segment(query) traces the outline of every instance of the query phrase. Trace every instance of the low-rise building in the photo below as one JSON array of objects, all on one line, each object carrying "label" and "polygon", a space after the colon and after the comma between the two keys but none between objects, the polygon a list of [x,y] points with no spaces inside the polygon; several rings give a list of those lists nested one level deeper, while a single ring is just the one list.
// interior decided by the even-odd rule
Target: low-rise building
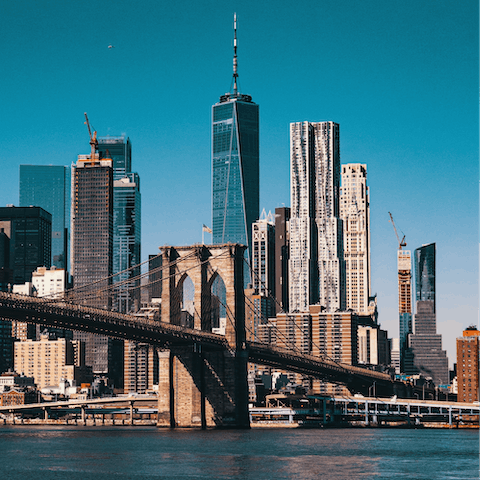
[{"label": "low-rise building", "polygon": [[49,269],[45,267],[37,267],[36,271],[32,272],[32,283],[38,297],[45,297],[47,296],[53,298],[60,297],[65,290],[65,284],[66,274],[64,269],[58,269],[54,266]]},{"label": "low-rise building", "polygon": [[25,376],[12,371],[8,371],[0,375],[0,393],[2,393],[14,389],[29,387],[35,387],[34,378]]},{"label": "low-rise building", "polygon": [[0,406],[19,405],[28,404],[37,402],[37,393],[35,389],[27,388],[23,389],[17,388],[19,389],[14,389],[1,393],[0,394]]},{"label": "low-rise building", "polygon": [[33,403],[37,401],[37,392],[33,377],[27,377],[11,371],[9,371],[0,375],[0,406],[16,405],[20,405],[28,403]]}]

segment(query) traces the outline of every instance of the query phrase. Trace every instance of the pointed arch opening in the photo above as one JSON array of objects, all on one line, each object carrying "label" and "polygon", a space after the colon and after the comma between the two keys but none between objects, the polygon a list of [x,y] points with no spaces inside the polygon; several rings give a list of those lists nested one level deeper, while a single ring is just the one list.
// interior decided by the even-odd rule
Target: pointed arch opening
[{"label": "pointed arch opening", "polygon": [[212,277],[211,288],[211,318],[212,332],[225,335],[226,321],[227,314],[226,309],[226,289],[225,284],[221,276],[217,273]]}]

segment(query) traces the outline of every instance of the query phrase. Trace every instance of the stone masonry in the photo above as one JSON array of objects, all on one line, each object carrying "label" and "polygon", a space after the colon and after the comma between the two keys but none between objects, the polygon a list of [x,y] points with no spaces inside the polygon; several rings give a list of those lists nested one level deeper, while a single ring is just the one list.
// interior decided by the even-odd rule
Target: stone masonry
[{"label": "stone masonry", "polygon": [[194,329],[211,331],[211,289],[214,281],[219,275],[225,284],[227,318],[225,336],[230,348],[219,351],[203,351],[200,345],[174,346],[160,353],[159,406],[158,427],[226,427],[249,428],[247,374],[247,357],[245,349],[245,311],[243,285],[243,270],[244,246],[227,244],[210,246],[199,245],[187,247],[162,247],[164,266],[168,265],[168,270],[164,270],[163,277],[161,321],[179,324],[183,291],[183,283],[188,275],[194,284]]}]

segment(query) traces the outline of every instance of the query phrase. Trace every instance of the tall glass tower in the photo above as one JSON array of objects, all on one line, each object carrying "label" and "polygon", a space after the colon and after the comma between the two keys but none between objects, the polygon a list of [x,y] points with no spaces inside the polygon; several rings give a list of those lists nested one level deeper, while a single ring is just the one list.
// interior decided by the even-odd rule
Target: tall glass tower
[{"label": "tall glass tower", "polygon": [[433,302],[433,312],[435,312],[435,274],[436,270],[435,259],[435,243],[431,243],[423,246],[415,250],[415,283],[416,301],[429,301]]},{"label": "tall glass tower", "polygon": [[259,217],[259,106],[253,102],[251,96],[239,93],[237,85],[236,16],[234,22],[234,55],[233,88],[231,92],[221,96],[219,101],[212,108],[212,227],[214,244],[231,242],[244,244],[248,247],[247,254],[251,258],[251,239],[252,225]]},{"label": "tall glass tower", "polygon": [[114,180],[122,179],[126,174],[131,172],[131,154],[132,148],[130,140],[123,135],[119,136],[112,136],[98,137],[97,151],[99,152],[101,158],[110,158],[112,161]]},{"label": "tall glass tower", "polygon": [[113,219],[114,227],[113,250],[113,272],[122,272],[114,277],[114,283],[120,282],[121,286],[115,290],[113,306],[115,310],[126,313],[140,309],[140,289],[139,280],[134,280],[140,273],[140,267],[129,270],[130,268],[140,264],[141,242],[141,205],[140,180],[137,173],[128,173],[119,180],[114,180],[114,198]]},{"label": "tall glass tower", "polygon": [[70,215],[70,168],[65,166],[43,165],[20,165],[19,207],[40,206],[52,215],[52,253],[51,264],[59,268],[68,269],[67,261],[69,257],[68,246]]},{"label": "tall glass tower", "polygon": [[113,283],[121,283],[114,293],[112,308],[117,311],[127,313],[138,310],[140,306],[140,289],[135,280],[127,281],[139,275],[139,270],[130,268],[140,263],[141,247],[141,206],[140,183],[139,175],[132,172],[132,148],[130,140],[123,135],[119,136],[113,136],[99,137],[97,148],[100,158],[112,158],[114,187],[113,188],[113,273],[118,275],[113,276]]},{"label": "tall glass tower", "polygon": [[415,275],[416,309],[413,325],[413,334],[409,335],[410,358],[405,373],[410,374],[421,374],[425,377],[431,377],[437,386],[447,385],[449,383],[448,362],[446,351],[442,350],[442,336],[436,332],[436,300],[435,296],[436,254],[436,246],[434,242],[417,248],[414,253]]}]

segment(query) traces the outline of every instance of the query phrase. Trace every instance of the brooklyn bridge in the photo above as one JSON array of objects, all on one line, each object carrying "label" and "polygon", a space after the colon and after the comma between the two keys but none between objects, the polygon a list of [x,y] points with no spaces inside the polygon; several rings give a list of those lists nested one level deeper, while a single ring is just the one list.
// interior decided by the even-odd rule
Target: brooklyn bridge
[{"label": "brooklyn bridge", "polygon": [[[108,279],[97,282],[89,288],[75,289],[58,298],[39,298],[0,292],[0,318],[15,321],[86,332],[153,345],[159,348],[159,386],[158,425],[168,427],[226,427],[249,428],[247,368],[249,362],[345,386],[353,393],[367,394],[374,384],[376,395],[391,396],[405,394],[405,384],[395,381],[387,374],[335,361],[325,355],[314,355],[299,348],[296,341],[263,343],[254,335],[245,320],[247,311],[254,308],[246,300],[244,292],[244,246],[228,244],[210,246],[198,245],[187,247],[162,247],[161,260],[156,281],[161,282],[161,303],[160,320],[119,313],[107,308],[91,307],[108,301],[109,292],[119,286]],[[212,313],[219,298],[212,293],[212,287],[221,279],[225,293],[220,299],[226,316],[225,335],[212,333]],[[194,287],[194,312],[192,322],[187,326],[181,326],[181,317],[184,281],[189,277]],[[140,281],[130,280],[124,283],[127,288],[139,288]]]}]

